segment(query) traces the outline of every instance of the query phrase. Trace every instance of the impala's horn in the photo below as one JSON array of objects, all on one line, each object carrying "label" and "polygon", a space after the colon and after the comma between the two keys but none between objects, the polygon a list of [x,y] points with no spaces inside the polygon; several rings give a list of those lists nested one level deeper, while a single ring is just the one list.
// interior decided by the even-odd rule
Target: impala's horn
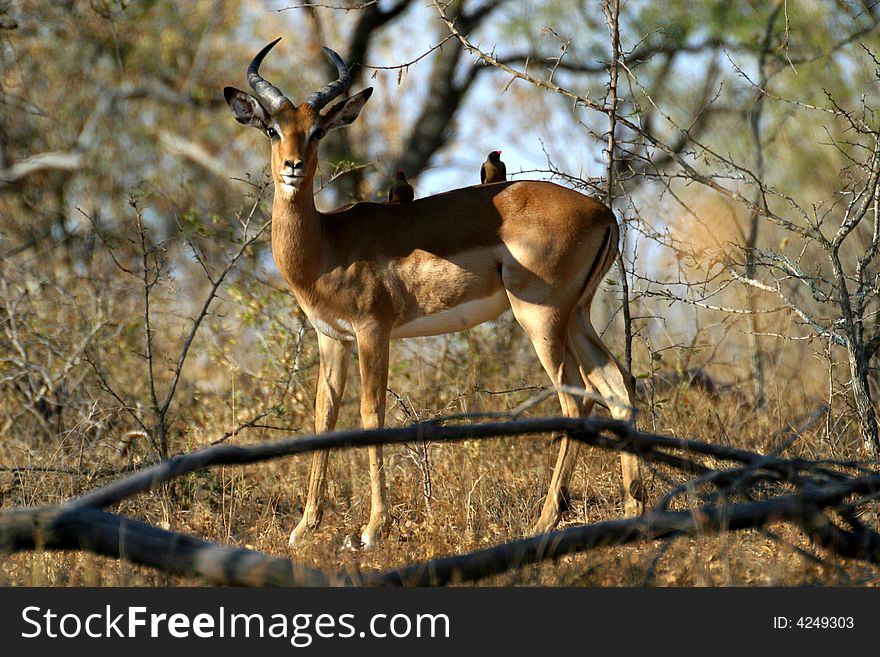
[{"label": "impala's horn", "polygon": [[336,52],[324,46],[323,49],[337,68],[338,74],[338,79],[326,85],[322,88],[309,95],[304,102],[312,107],[316,110],[319,110],[332,100],[345,92],[348,88],[351,82],[351,77],[347,66],[340,56]]},{"label": "impala's horn", "polygon": [[259,68],[265,56],[282,38],[279,38],[265,46],[253,59],[247,70],[247,76],[248,82],[256,93],[259,99],[271,113],[275,113],[284,103],[291,103],[279,89],[259,75]]}]

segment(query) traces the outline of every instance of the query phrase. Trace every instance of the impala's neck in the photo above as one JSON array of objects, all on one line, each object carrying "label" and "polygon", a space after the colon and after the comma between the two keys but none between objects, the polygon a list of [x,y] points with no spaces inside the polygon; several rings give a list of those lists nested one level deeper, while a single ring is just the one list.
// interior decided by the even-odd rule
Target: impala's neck
[{"label": "impala's neck", "polygon": [[294,191],[279,180],[275,180],[275,192],[272,216],[272,249],[275,262],[285,280],[295,288],[307,285],[314,280],[317,275],[322,254],[323,240],[321,220],[314,203],[313,180],[311,176],[302,182],[298,190]]}]

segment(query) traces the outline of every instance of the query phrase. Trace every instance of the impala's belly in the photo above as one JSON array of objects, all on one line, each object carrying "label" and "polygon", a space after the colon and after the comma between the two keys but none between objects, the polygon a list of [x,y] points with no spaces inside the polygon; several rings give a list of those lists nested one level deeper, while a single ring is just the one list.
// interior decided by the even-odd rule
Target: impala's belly
[{"label": "impala's belly", "polygon": [[499,288],[496,292],[489,296],[471,300],[435,313],[419,317],[397,326],[392,331],[391,338],[401,338],[438,335],[463,330],[496,318],[509,307],[508,297],[504,288]]},{"label": "impala's belly", "polygon": [[344,342],[353,342],[356,338],[355,332],[350,322],[341,319],[337,319],[330,321],[314,318],[310,316],[310,320],[317,331],[322,334],[337,340]]},{"label": "impala's belly", "polygon": [[317,332],[334,339],[344,342],[353,342],[357,339],[352,323],[339,317],[335,317],[329,313],[320,313],[312,306],[308,305],[297,295],[297,300],[300,306]]}]

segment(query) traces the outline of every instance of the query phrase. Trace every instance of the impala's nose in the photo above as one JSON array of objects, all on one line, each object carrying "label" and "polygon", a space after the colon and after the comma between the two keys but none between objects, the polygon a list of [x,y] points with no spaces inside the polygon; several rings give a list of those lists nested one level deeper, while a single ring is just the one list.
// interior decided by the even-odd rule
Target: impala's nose
[{"label": "impala's nose", "polygon": [[288,175],[301,175],[302,173],[304,162],[300,159],[294,160],[286,159],[284,162],[284,172]]}]

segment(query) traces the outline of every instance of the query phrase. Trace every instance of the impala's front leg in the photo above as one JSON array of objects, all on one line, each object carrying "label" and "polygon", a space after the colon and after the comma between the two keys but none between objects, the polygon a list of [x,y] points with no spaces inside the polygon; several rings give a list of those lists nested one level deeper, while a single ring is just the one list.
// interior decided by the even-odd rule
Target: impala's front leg
[{"label": "impala's front leg", "polygon": [[[362,425],[364,429],[380,428],[384,426],[386,391],[388,374],[390,330],[375,326],[357,329],[358,353],[361,382],[361,411]],[[371,504],[370,519],[361,536],[364,547],[368,549],[375,545],[388,525],[389,519],[386,502],[385,476],[381,446],[371,446],[369,450],[371,489]]]},{"label": "impala's front leg", "polygon": [[[350,348],[348,344],[318,333],[319,358],[320,362],[315,409],[315,432],[320,433],[334,430],[346,381]],[[295,542],[317,527],[321,517],[325,491],[326,477],[329,453],[324,450],[313,455],[309,479],[307,498],[302,519],[290,535],[289,546],[294,546]]]}]

